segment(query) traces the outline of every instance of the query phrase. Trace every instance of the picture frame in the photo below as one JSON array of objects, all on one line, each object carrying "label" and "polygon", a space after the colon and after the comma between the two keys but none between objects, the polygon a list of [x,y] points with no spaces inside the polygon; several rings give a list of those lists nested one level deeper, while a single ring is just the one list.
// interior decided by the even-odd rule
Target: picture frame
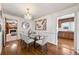
[{"label": "picture frame", "polygon": [[22,28],[24,29],[28,29],[30,26],[30,24],[26,22],[22,22]]},{"label": "picture frame", "polygon": [[42,19],[35,21],[35,30],[46,30],[47,28],[47,19]]}]

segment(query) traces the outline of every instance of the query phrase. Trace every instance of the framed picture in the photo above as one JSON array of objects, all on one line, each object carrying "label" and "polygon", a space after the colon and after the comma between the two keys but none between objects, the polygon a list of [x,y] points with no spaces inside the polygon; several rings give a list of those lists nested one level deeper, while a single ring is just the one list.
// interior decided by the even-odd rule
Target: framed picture
[{"label": "framed picture", "polygon": [[35,30],[46,30],[47,28],[47,20],[45,19],[41,19],[36,21],[35,22]]},{"label": "framed picture", "polygon": [[30,26],[30,24],[26,22],[22,22],[22,28],[24,29],[28,29]]}]

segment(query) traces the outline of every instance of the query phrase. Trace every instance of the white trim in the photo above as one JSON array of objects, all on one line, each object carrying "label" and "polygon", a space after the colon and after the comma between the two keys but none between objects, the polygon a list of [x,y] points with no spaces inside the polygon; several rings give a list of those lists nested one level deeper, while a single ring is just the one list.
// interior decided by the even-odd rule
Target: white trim
[{"label": "white trim", "polygon": [[67,14],[60,17],[58,17],[56,18],[62,19],[70,17],[74,17],[75,16],[74,13],[70,13],[72,14]]},{"label": "white trim", "polygon": [[57,45],[57,43],[52,41],[49,41],[47,42],[52,44]]},{"label": "white trim", "polygon": [[[68,18],[70,16],[70,17],[74,17],[74,23],[75,23],[74,27],[75,26],[75,31],[74,31],[74,50],[76,51],[76,49],[77,47],[76,47],[76,40],[78,40],[76,39],[76,18],[75,15],[77,14],[75,12],[71,14],[69,14],[69,16],[66,15],[66,17],[65,17],[65,15],[60,17],[57,17],[57,32],[58,32],[58,20],[61,19],[65,17],[65,18]],[[58,45],[58,33],[57,33],[57,45]],[[70,15],[71,15],[71,16]]]}]

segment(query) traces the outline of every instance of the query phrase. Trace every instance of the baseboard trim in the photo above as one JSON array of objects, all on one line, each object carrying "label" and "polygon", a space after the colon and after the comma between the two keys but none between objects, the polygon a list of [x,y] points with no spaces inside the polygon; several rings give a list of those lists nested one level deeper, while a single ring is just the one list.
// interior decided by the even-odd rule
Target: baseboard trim
[{"label": "baseboard trim", "polygon": [[55,45],[57,45],[57,43],[53,42],[49,42],[49,41],[47,42]]}]

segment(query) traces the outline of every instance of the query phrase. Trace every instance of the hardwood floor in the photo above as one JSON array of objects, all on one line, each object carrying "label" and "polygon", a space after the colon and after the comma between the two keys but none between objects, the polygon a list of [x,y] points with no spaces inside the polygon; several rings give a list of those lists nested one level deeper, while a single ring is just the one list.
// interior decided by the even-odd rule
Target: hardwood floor
[{"label": "hardwood floor", "polygon": [[60,46],[70,49],[74,50],[74,40],[69,39],[65,39],[59,38],[58,42]]},{"label": "hardwood floor", "polygon": [[[41,48],[40,47],[34,48],[34,46],[32,46],[30,47],[31,49],[30,51],[28,51],[28,48],[25,47],[26,46],[26,43],[23,41],[22,40],[12,41],[12,42],[8,42],[8,43],[6,43],[6,46],[2,49],[2,55],[44,55],[43,53],[41,53]],[[47,49],[48,49],[47,54],[45,54],[45,55],[73,55],[78,53],[75,52],[72,50],[68,48],[63,47],[60,45],[60,46],[55,46],[56,45],[50,44],[50,43],[47,43]],[[23,44],[22,44],[23,43]],[[24,47],[24,48],[23,48]],[[45,51],[44,52],[45,52]]]}]

